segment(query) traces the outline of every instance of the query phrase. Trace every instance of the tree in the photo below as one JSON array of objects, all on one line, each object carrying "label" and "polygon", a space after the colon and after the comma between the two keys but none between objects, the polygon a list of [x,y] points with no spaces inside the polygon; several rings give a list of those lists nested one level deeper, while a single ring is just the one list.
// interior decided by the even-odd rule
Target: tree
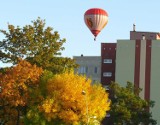
[{"label": "tree", "polygon": [[16,64],[19,58],[21,58],[25,59],[31,63],[43,68],[44,69],[50,70],[55,73],[58,73],[63,71],[67,68],[72,68],[77,66],[73,60],[69,58],[64,58],[60,57],[62,49],[63,51],[64,49],[63,44],[64,44],[66,40],[65,39],[61,39],[60,36],[57,31],[54,31],[54,33],[52,33],[54,28],[50,27],[45,27],[45,20],[41,20],[40,18],[36,19],[38,20],[32,21],[32,25],[27,25],[23,27],[22,28],[18,26],[16,27],[12,25],[8,24],[8,31],[4,30],[0,30],[0,31],[5,37],[6,38],[1,41],[0,42],[0,61],[1,61],[5,63],[11,62],[10,63]]},{"label": "tree", "polygon": [[120,87],[118,83],[112,82],[110,86],[111,93],[112,93],[111,97],[112,103],[110,113],[112,121],[117,125],[123,125],[123,123],[126,123],[128,125],[137,125],[141,123],[148,125],[149,124],[156,125],[156,121],[153,119],[152,118],[152,114],[148,111],[149,107],[153,107],[153,101],[147,101],[142,99],[138,96],[141,90],[142,89],[136,88],[131,84],[133,83],[127,82],[127,83],[126,87]]},{"label": "tree", "polygon": [[[46,87],[47,91],[46,92],[45,99],[39,105],[37,109],[33,108],[35,109],[28,111],[27,118],[29,122],[27,124],[32,124],[34,120],[38,122],[33,124],[42,124],[50,125],[54,124],[55,125],[79,125],[84,124],[91,125],[95,120],[101,121],[106,115],[106,110],[107,112],[110,108],[110,102],[107,102],[108,98],[108,94],[106,93],[104,88],[99,84],[91,85],[91,80],[86,78],[85,76],[80,76],[76,74],[72,71],[68,72],[66,72],[62,74],[58,74],[52,77],[51,73],[49,76],[49,80],[45,80],[48,75],[43,75],[42,80],[47,82]],[[36,113],[39,112],[39,114]]]},{"label": "tree", "polygon": [[32,99],[32,94],[36,92],[37,91],[35,91],[38,86],[39,80],[39,78],[42,73],[42,69],[37,67],[36,65],[32,65],[26,61],[22,61],[22,59],[16,66],[6,69],[6,71],[1,72],[0,75],[0,84],[2,89],[0,95],[0,122],[3,122],[9,124],[15,125],[19,125],[20,121],[20,116],[24,116],[27,110],[27,106],[31,105],[33,101],[34,104],[38,99],[38,97],[36,101]]}]

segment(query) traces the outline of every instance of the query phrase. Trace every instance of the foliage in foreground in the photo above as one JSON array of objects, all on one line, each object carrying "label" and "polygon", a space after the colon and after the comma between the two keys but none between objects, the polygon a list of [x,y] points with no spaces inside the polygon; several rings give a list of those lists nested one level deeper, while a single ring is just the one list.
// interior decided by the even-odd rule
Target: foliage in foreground
[{"label": "foliage in foreground", "polygon": [[142,99],[138,96],[141,90],[136,88],[131,84],[133,83],[127,82],[127,87],[120,87],[118,83],[112,82],[110,86],[110,89],[112,94],[111,99],[112,101],[110,113],[111,114],[112,122],[118,125],[123,125],[123,123],[126,123],[128,125],[137,125],[141,123],[145,124],[145,125],[149,124],[156,125],[156,121],[153,119],[152,118],[152,114],[148,111],[149,107],[153,107],[154,105],[153,101],[147,101]]},{"label": "foliage in foreground", "polygon": [[24,124],[29,125],[66,125],[70,124],[75,125],[92,124],[97,121],[101,121],[105,117],[106,113],[110,108],[110,102],[107,102],[108,98],[108,94],[106,93],[104,88],[99,84],[91,85],[91,80],[86,78],[85,76],[80,76],[76,74],[72,71],[59,74],[55,75],[51,72],[46,70],[44,71],[40,68],[25,61],[21,61],[15,66],[7,69],[0,74],[0,84],[2,88],[0,95],[0,123],[4,123],[9,125],[12,124],[20,125]]},{"label": "foliage in foreground", "polygon": [[[47,90],[45,96],[46,96],[44,100],[43,100],[41,104],[39,104],[37,109],[39,113],[38,115],[40,119],[36,121],[38,122],[42,122],[48,125],[51,124],[58,125],[62,124],[67,125],[71,124],[75,125],[88,124],[86,123],[92,124],[96,121],[101,121],[106,115],[106,110],[107,112],[110,108],[110,102],[107,102],[108,98],[108,94],[106,93],[104,88],[99,84],[93,85],[92,87],[91,82],[90,78],[86,80],[86,77],[75,74],[71,71],[72,72],[66,72],[62,74],[56,75],[51,78],[47,80],[46,89]],[[33,116],[35,116],[34,111],[30,110],[28,113],[27,117],[28,121],[35,121]],[[44,75],[43,81],[46,81],[47,73],[46,76]]]},{"label": "foliage in foreground", "polygon": [[[36,65],[32,65],[29,63],[25,61],[20,61],[16,66],[6,69],[6,71],[1,73],[0,74],[0,84],[1,88],[0,97],[0,121],[3,121],[3,123],[12,124],[14,125],[15,123],[17,124],[21,121],[20,116],[24,116],[25,112],[26,114],[27,106],[28,106],[35,102],[35,100],[33,100],[31,95],[36,92],[34,91],[38,88],[39,78],[42,73],[42,69],[37,67]],[[36,99],[39,100],[39,98]]]}]

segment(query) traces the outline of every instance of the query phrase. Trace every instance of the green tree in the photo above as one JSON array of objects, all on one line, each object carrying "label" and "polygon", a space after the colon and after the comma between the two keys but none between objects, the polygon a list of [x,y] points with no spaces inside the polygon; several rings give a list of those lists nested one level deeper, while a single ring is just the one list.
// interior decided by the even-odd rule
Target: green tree
[{"label": "green tree", "polygon": [[117,125],[123,125],[123,123],[126,123],[128,125],[137,125],[141,123],[148,125],[149,124],[156,125],[156,121],[153,119],[152,118],[152,114],[148,111],[149,107],[153,107],[153,101],[148,101],[141,99],[138,95],[142,89],[136,88],[131,84],[133,83],[127,82],[127,83],[126,87],[121,87],[118,83],[112,82],[110,86],[111,94],[112,92],[111,99],[112,101],[110,113],[113,124],[114,123]]},{"label": "green tree", "polygon": [[25,59],[31,63],[32,64],[36,64],[36,65],[48,70],[53,71],[51,72],[58,73],[63,71],[66,69],[76,67],[75,61],[69,58],[64,58],[60,57],[61,55],[61,51],[64,50],[63,44],[64,44],[66,40],[65,39],[61,39],[60,36],[57,31],[53,32],[53,28],[51,27],[45,27],[45,20],[41,20],[39,17],[37,20],[32,21],[32,25],[26,25],[23,27],[18,26],[16,27],[13,25],[8,24],[8,31],[4,30],[0,30],[0,32],[6,37],[1,41],[0,42],[0,60],[4,63],[10,63],[17,64],[19,58],[21,58]]}]

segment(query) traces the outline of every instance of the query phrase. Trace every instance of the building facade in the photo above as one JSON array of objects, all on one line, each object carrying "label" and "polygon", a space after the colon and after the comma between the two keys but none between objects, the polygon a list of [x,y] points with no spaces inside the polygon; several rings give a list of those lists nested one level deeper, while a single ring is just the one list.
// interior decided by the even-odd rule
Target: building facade
[{"label": "building facade", "polygon": [[136,87],[142,88],[142,90],[140,94],[140,96],[142,99],[155,101],[155,106],[151,109],[150,110],[152,113],[153,118],[156,119],[158,124],[160,124],[160,110],[159,112],[160,106],[160,99],[158,98],[160,85],[159,83],[160,79],[160,63],[159,65],[160,58],[160,54],[159,56],[160,50],[160,40],[118,40],[117,43],[116,62],[116,64],[115,81],[119,83],[123,86],[124,86],[126,85],[126,81],[129,81],[135,84]]},{"label": "building facade", "polygon": [[115,81],[115,69],[116,53],[116,43],[101,43],[101,60],[102,58],[101,63],[101,83],[105,86],[109,85],[111,81]]},{"label": "building facade", "polygon": [[80,74],[86,75],[87,77],[92,79],[92,83],[96,82],[100,82],[101,74],[101,57],[99,56],[86,56],[80,55],[82,56],[73,56],[73,59],[75,59],[76,63],[79,64],[79,68],[75,70],[77,71],[75,72],[78,72]]},{"label": "building facade", "polygon": [[[130,31],[130,39],[128,40],[117,40],[117,43],[101,43],[101,60],[102,58],[101,65],[101,83],[104,84],[108,84],[112,81],[115,81],[115,78],[119,78],[118,77],[115,73],[116,70],[119,70],[119,68],[124,68],[119,66],[120,64],[116,60],[120,58],[121,59],[125,62],[125,55],[130,55],[130,53],[123,53],[123,55],[119,56],[119,55],[123,49],[125,49],[124,51],[130,50],[128,51],[136,54],[131,56],[133,56],[134,57],[129,56],[130,60],[127,60],[130,62],[124,67],[129,67],[125,69],[133,70],[132,71],[137,69],[131,69],[129,68],[131,63],[136,63],[136,68],[138,68],[138,61],[145,59],[146,58],[142,55],[145,54],[147,54],[147,60],[148,60],[146,63],[150,63],[148,62],[149,61],[151,56],[150,53],[151,49],[151,41],[154,40],[159,40],[160,38],[160,34],[157,32],[139,32],[135,31],[135,26],[134,24],[133,31]],[[141,58],[140,55],[140,51],[143,52],[142,50],[144,47],[148,47],[145,49],[147,49],[146,53],[142,53]],[[146,39],[147,41],[146,43],[142,42],[141,44],[141,40],[145,41]],[[136,61],[137,62],[134,62],[135,60],[132,60],[136,58]],[[134,80],[138,80],[138,77],[134,77],[137,78]],[[141,48],[140,49],[140,44],[143,47]],[[135,75],[131,74],[129,75],[133,76]],[[135,47],[135,43],[136,45],[136,50]],[[138,82],[136,81],[135,81],[136,83]],[[134,74],[137,75],[139,74]],[[136,39],[136,43],[135,41]],[[118,48],[118,52],[117,50]],[[107,72],[109,73],[106,73]]]},{"label": "building facade", "polygon": [[[134,83],[134,85],[142,89],[140,96],[142,99],[155,101],[155,106],[152,108],[150,110],[154,119],[157,120],[157,123],[160,124],[160,110],[159,112],[160,106],[159,92],[160,84],[159,85],[160,77],[160,62],[159,64],[160,58],[160,43],[159,36],[160,36],[158,32],[143,32],[131,31],[130,34],[130,39],[128,40],[117,40],[117,43],[102,43],[101,46],[102,65],[101,74],[101,83],[105,85],[107,82],[108,84],[112,81],[115,81],[121,85],[122,86],[126,86],[127,81]],[[115,63],[112,63],[112,65],[108,65],[104,63],[105,58],[106,59],[114,59]],[[111,69],[115,69],[113,70],[112,71],[112,77],[104,77],[103,73],[106,72],[111,72]],[[114,70],[115,70],[115,74],[114,75]],[[114,48],[116,49],[111,49]]]},{"label": "building facade", "polygon": [[140,40],[144,39],[151,40],[159,40],[160,38],[160,33],[156,32],[149,32],[137,31],[139,32],[135,31],[130,31],[130,40]]}]

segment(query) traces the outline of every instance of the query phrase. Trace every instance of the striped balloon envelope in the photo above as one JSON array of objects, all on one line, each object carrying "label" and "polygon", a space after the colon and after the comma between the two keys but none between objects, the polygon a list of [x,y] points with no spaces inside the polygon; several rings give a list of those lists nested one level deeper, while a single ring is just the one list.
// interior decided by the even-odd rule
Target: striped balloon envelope
[{"label": "striped balloon envelope", "polygon": [[107,25],[108,21],[108,14],[105,10],[98,8],[92,8],[88,10],[87,10],[84,15],[84,19],[85,23],[95,37],[95,41],[97,36],[99,33],[100,33],[103,28]]}]

